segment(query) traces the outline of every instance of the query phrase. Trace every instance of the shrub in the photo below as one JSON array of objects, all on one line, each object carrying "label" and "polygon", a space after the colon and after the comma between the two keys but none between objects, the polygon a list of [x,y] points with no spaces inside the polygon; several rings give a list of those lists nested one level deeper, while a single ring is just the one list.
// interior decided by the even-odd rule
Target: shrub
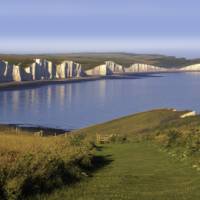
[{"label": "shrub", "polygon": [[0,198],[5,199],[17,200],[26,199],[27,196],[34,194],[50,191],[65,184],[70,184],[78,180],[83,176],[82,172],[91,165],[92,153],[92,144],[88,141],[84,135],[72,135],[69,137],[41,137],[22,135],[18,136],[14,135],[7,135],[1,134],[0,137],[1,142],[0,147]]},{"label": "shrub", "polygon": [[125,135],[120,135],[114,134],[116,135],[112,135],[109,140],[112,144],[112,142],[115,143],[123,143],[127,141],[127,136]]},{"label": "shrub", "polygon": [[155,136],[155,141],[160,144],[164,146],[165,147],[167,147],[169,142],[169,138],[167,134],[160,134]]},{"label": "shrub", "polygon": [[188,134],[186,146],[190,154],[194,154],[200,151],[200,133],[198,132],[190,132],[192,133]]},{"label": "shrub", "polygon": [[79,146],[83,144],[84,140],[86,137],[86,135],[84,134],[75,134],[73,135],[69,135],[70,143],[70,144],[75,146]]},{"label": "shrub", "polygon": [[181,133],[179,131],[175,130],[169,130],[167,133],[168,138],[168,142],[167,146],[169,147],[173,145],[177,145],[179,142],[180,137]]}]

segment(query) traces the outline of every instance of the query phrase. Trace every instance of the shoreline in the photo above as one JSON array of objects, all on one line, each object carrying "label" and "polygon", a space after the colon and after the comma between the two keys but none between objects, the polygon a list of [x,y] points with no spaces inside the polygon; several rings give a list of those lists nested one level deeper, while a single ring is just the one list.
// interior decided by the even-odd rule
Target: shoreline
[{"label": "shoreline", "polygon": [[200,71],[180,71],[175,70],[171,71],[164,71],[150,72],[146,72],[120,73],[116,73],[112,75],[108,75],[90,76],[74,78],[49,80],[44,80],[26,81],[22,81],[18,82],[14,81],[10,82],[4,82],[0,83],[0,91],[11,90],[25,89],[38,87],[48,85],[59,84],[70,83],[74,83],[90,81],[94,81],[110,79],[131,79],[145,77],[150,77],[156,74],[176,73],[198,72],[200,72]]},{"label": "shoreline", "polygon": [[12,82],[8,82],[0,83],[0,91],[7,90],[25,89],[30,88],[38,87],[47,85],[56,84],[72,83],[88,81],[94,81],[103,79],[105,77],[98,76],[94,76],[96,77],[88,77],[72,78],[68,79],[50,80],[40,80],[30,81]]},{"label": "shoreline", "polygon": [[104,124],[109,123],[127,118],[128,117],[130,117],[134,115],[138,115],[143,114],[149,112],[157,112],[162,110],[165,111],[174,113],[178,113],[182,114],[178,117],[181,119],[182,118],[197,116],[199,116],[199,115],[196,111],[188,110],[177,110],[173,108],[156,108],[158,109],[154,109],[140,112],[133,113],[129,115],[119,116],[121,117],[111,119],[106,121],[94,124],[89,125],[86,127],[75,129],[67,129],[54,127],[38,125],[30,124],[26,124],[20,123],[22,124],[8,123],[0,123],[0,131],[2,130],[9,131],[13,131],[17,133],[23,132],[27,132],[34,135],[40,133],[38,134],[42,134],[44,136],[54,136],[61,135],[74,132],[75,131],[79,131],[92,128],[96,126],[100,126]]},{"label": "shoreline", "polygon": [[[146,77],[150,75],[150,74],[154,74],[156,73],[152,73],[148,72],[149,73],[129,73],[119,74],[100,76],[91,76],[75,78],[62,79],[52,80],[44,80],[26,81],[17,82],[11,81],[13,82],[8,82],[0,83],[0,91],[8,90],[12,90],[25,89],[38,87],[48,85],[60,84],[69,83],[77,83],[81,82],[94,81],[110,79],[132,79],[137,78],[142,76]],[[158,72],[157,74],[159,74]]]},{"label": "shoreline", "polygon": [[27,132],[31,134],[41,134],[45,136],[53,136],[60,135],[71,132],[72,130],[63,129],[59,128],[46,127],[38,125],[24,124],[8,124],[4,123],[6,124],[0,124],[0,130],[13,131],[17,133],[23,132]]}]

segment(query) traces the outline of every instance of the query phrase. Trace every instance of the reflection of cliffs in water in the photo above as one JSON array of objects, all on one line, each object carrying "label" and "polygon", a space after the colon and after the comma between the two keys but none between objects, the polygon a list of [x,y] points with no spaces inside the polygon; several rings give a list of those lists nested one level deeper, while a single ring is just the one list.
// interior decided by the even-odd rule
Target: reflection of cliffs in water
[{"label": "reflection of cliffs in water", "polygon": [[42,80],[65,79],[68,78],[75,77],[79,77],[83,76],[84,73],[83,73],[81,65],[72,61],[63,61],[61,64],[57,65],[50,61],[46,60],[36,59],[34,63],[31,64],[27,67],[23,67],[19,64],[20,65],[9,64],[8,62],[4,61],[0,61],[0,81],[2,82],[17,81],[23,81]]}]

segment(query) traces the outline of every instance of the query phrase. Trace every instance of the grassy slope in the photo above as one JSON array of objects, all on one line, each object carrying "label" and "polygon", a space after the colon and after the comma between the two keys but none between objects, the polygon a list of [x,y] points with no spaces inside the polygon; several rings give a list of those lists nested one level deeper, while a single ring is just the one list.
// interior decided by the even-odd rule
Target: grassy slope
[{"label": "grassy slope", "polygon": [[192,64],[200,62],[200,59],[193,59],[193,60],[182,58],[178,58],[171,56],[158,55],[144,54],[119,53],[73,53],[71,54],[58,54],[52,55],[54,54],[34,55],[0,55],[0,60],[3,59],[15,64],[22,63],[26,66],[28,65],[26,64],[32,63],[33,59],[37,57],[41,58],[45,58],[55,62],[56,63],[58,63],[64,60],[73,60],[73,61],[81,63],[85,69],[91,68],[98,65],[103,63],[108,60],[112,60],[127,67],[134,63],[143,63],[155,65],[163,67],[169,67],[167,68],[176,67],[181,67]]},{"label": "grassy slope", "polygon": [[[154,142],[145,140],[137,140],[152,136],[152,140],[160,134],[166,136],[164,142],[172,141],[168,134],[168,130],[177,129],[185,137],[179,136],[173,140],[171,144],[182,144],[181,148],[186,149],[184,145],[187,138],[189,138],[189,148],[188,155],[193,156],[189,153],[200,149],[200,138],[198,137],[200,128],[200,116],[190,117],[183,119],[179,118],[185,111],[179,112],[163,109],[140,113],[111,121],[106,123],[93,126],[79,130],[66,138],[62,137],[54,138],[55,137],[44,138],[21,135],[5,135],[5,130],[0,130],[0,153],[0,169],[5,168],[5,172],[0,170],[0,172],[5,175],[6,181],[0,179],[0,183],[5,189],[11,197],[18,195],[12,191],[20,192],[25,182],[30,184],[30,180],[35,180],[34,186],[40,186],[41,182],[45,187],[50,184],[51,188],[46,191],[51,192],[55,187],[64,185],[66,180],[70,180],[64,174],[70,172],[74,179],[81,178],[82,181],[72,186],[63,187],[63,189],[58,189],[53,193],[46,196],[39,196],[38,199],[46,199],[50,200],[69,199],[75,200],[80,199],[86,200],[101,199],[139,199],[143,200],[178,199],[191,199],[195,200],[200,198],[200,174],[196,170],[192,168],[193,160],[187,160],[180,162],[178,157],[175,159],[165,152],[159,150],[158,145],[154,145]],[[95,162],[99,167],[99,171],[93,172],[93,176],[86,178],[81,172],[85,172],[85,168],[76,169],[80,165],[76,162],[71,166],[71,161],[80,157],[87,161],[85,166],[89,166],[90,160],[91,147],[89,141],[94,141],[96,138],[96,134],[107,135],[117,134],[127,136],[129,142],[121,144],[112,144],[102,145],[102,149],[96,152],[98,158],[104,158],[103,163],[101,159]],[[67,166],[63,168],[64,175],[58,170],[62,165]],[[195,154],[197,158],[199,158],[199,154]],[[4,177],[0,173],[0,178]],[[199,160],[194,157],[196,162]],[[39,189],[38,193],[43,192]],[[58,181],[62,179],[62,176],[64,181]],[[194,130],[196,134],[193,136]],[[74,169],[76,172],[74,177]]]},{"label": "grassy slope", "polygon": [[185,163],[181,163],[169,157],[166,153],[158,151],[157,147],[143,143],[130,143],[126,144],[119,144],[105,145],[102,151],[97,153],[106,156],[113,160],[111,164],[94,174],[94,177],[90,178],[86,181],[81,182],[75,186],[67,189],[64,188],[49,196],[44,197],[40,199],[57,200],[61,199],[82,200],[99,200],[103,199],[108,200],[114,199],[147,200],[171,200],[175,199],[177,200],[185,199],[198,200],[200,197],[200,178],[199,174]]},{"label": "grassy slope", "polygon": [[98,155],[105,156],[113,161],[95,174],[93,177],[70,188],[64,188],[56,192],[49,196],[43,196],[38,199],[48,199],[52,200],[65,199],[80,199],[84,200],[103,199],[121,199],[158,200],[189,199],[196,200],[200,198],[200,177],[198,172],[194,170],[189,162],[181,162],[177,159],[174,159],[165,152],[159,151],[159,148],[151,143],[144,142],[135,142],[135,136],[154,133],[157,131],[162,131],[174,128],[186,130],[194,129],[199,127],[200,118],[199,116],[180,119],[180,115],[185,112],[174,112],[170,110],[155,110],[157,111],[140,113],[136,115],[126,117],[102,124],[94,126],[78,131],[78,133],[85,133],[94,138],[96,133],[103,134],[114,134],[112,133],[126,134],[131,141],[131,142],[124,144],[115,144],[103,145],[102,151],[97,152]]},{"label": "grassy slope", "polygon": [[152,131],[155,131],[156,128],[169,124],[173,123],[177,124],[177,119],[180,124],[181,122],[185,123],[186,119],[181,119],[178,117],[186,111],[174,112],[172,110],[162,109],[152,111],[139,113],[134,115],[128,116],[118,119],[101,124],[82,129],[81,129],[76,132],[86,134],[94,138],[96,137],[96,134],[106,135],[113,134],[123,134],[129,137],[129,139],[130,139],[136,135],[134,134],[146,134]]}]

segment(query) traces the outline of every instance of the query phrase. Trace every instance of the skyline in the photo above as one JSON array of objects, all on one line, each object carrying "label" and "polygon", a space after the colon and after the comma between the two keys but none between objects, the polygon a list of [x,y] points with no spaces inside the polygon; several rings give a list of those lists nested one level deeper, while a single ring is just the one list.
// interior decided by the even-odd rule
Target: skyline
[{"label": "skyline", "polygon": [[190,58],[200,57],[200,27],[197,26],[200,15],[198,11],[200,4],[197,0],[192,0],[189,2],[183,2],[180,0],[170,1],[150,0],[121,0],[117,1],[111,0],[107,1],[87,0],[83,1],[79,0],[60,0],[56,1],[50,0],[44,0],[41,2],[38,0],[32,0],[28,1],[22,0],[4,0],[0,2],[1,11],[0,16],[1,29],[0,36],[0,53],[58,53],[81,52],[114,52],[147,53],[171,55]]}]

